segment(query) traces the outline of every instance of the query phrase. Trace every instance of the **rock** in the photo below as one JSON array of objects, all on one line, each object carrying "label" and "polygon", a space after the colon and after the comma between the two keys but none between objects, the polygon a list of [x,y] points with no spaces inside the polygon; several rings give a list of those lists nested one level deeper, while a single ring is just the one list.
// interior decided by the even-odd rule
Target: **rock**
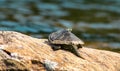
[{"label": "rock", "polygon": [[39,39],[35,38],[19,33],[11,31],[0,31],[0,71],[10,71],[8,70],[15,71],[19,71],[17,70],[24,71],[120,71],[120,54],[118,53],[103,50],[99,50],[90,48],[83,47],[83,48],[78,50],[81,55],[84,59],[82,59],[76,56],[72,53],[64,50],[60,50],[54,51],[49,44],[47,39]]}]

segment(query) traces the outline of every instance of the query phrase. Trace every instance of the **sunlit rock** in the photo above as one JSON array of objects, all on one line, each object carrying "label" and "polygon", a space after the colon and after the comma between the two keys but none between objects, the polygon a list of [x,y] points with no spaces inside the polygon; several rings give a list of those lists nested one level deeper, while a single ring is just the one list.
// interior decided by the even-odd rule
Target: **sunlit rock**
[{"label": "sunlit rock", "polygon": [[108,51],[103,50],[99,50],[90,48],[83,47],[83,48],[78,50],[81,55],[84,59],[80,58],[76,56],[70,52],[63,50],[54,51],[49,44],[49,43],[47,39],[39,39],[28,36],[17,32],[9,31],[0,31],[0,66],[0,70],[12,70],[29,71],[29,70],[36,71],[44,71],[48,70],[63,71],[99,71],[119,71],[120,69],[120,54]]}]

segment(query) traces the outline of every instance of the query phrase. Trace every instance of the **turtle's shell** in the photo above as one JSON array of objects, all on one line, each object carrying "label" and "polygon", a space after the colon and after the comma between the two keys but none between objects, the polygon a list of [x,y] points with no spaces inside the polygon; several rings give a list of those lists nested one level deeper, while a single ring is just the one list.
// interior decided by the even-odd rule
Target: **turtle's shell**
[{"label": "turtle's shell", "polygon": [[48,39],[50,43],[55,44],[63,44],[72,45],[72,44],[76,45],[80,44],[84,44],[85,43],[72,33],[71,32],[71,31],[64,29],[62,30],[60,30],[56,32],[54,32],[50,34]]}]

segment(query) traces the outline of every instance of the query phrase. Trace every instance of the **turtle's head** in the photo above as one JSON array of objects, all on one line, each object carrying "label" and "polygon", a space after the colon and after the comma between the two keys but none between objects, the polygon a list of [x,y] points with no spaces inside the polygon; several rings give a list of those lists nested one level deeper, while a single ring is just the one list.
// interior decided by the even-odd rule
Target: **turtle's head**
[{"label": "turtle's head", "polygon": [[66,29],[66,30],[71,32],[72,30],[73,29],[70,28]]}]

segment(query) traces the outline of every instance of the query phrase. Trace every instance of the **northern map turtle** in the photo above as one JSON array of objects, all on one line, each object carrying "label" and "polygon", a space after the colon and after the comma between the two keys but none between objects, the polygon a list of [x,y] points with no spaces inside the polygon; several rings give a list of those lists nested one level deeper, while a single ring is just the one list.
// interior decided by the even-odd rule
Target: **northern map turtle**
[{"label": "northern map turtle", "polygon": [[61,29],[63,30],[59,30],[50,34],[48,38],[49,42],[52,44],[54,49],[60,49],[60,48],[69,50],[70,51],[79,57],[81,57],[78,51],[78,48],[82,48],[82,46],[84,43],[84,42],[72,33],[70,32],[73,30],[69,29]]}]

